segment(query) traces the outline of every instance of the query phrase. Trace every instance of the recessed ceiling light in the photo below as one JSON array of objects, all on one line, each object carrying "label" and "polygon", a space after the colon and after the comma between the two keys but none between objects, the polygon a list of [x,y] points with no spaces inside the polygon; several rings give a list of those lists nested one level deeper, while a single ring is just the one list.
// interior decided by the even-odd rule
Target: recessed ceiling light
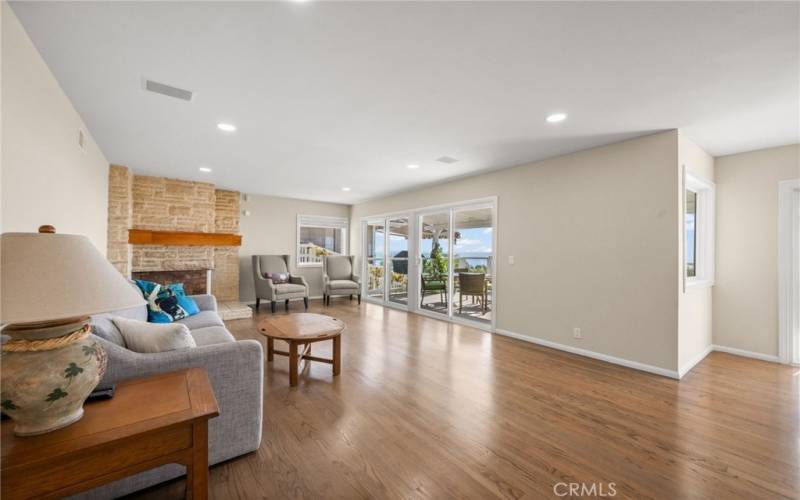
[{"label": "recessed ceiling light", "polygon": [[346,192],[351,191],[351,188],[349,187],[342,187],[341,190]]},{"label": "recessed ceiling light", "polygon": [[230,132],[234,132],[238,128],[234,125],[227,123],[217,123],[217,128],[223,131]]},{"label": "recessed ceiling light", "polygon": [[212,171],[212,169],[208,167],[199,167],[198,171],[199,170],[201,172],[208,173]]},{"label": "recessed ceiling light", "polygon": [[441,163],[450,164],[460,161],[452,157],[447,156],[443,156],[441,157],[436,159],[436,161]]},{"label": "recessed ceiling light", "polygon": [[408,167],[406,168],[411,169],[418,169],[419,167],[419,165],[417,164],[410,164],[406,166]]},{"label": "recessed ceiling light", "polygon": [[555,114],[551,114],[546,117],[546,121],[550,123],[555,123],[563,121],[567,118],[567,114],[563,113],[553,113]]}]

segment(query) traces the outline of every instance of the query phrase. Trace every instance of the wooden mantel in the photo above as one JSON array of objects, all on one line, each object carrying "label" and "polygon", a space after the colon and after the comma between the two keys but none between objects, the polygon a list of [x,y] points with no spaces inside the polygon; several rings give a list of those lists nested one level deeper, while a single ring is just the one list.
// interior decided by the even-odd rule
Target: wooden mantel
[{"label": "wooden mantel", "polygon": [[130,229],[128,243],[135,245],[191,246],[241,246],[242,236],[237,234],[194,232],[164,231],[160,231],[141,229]]}]

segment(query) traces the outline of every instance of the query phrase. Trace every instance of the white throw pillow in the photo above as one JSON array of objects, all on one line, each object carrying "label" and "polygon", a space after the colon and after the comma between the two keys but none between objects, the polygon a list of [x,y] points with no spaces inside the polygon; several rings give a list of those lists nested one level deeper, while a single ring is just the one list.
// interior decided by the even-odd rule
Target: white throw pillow
[{"label": "white throw pillow", "polygon": [[112,320],[123,336],[128,349],[140,353],[155,353],[196,347],[196,343],[186,325],[179,323],[169,323],[163,324],[151,323],[120,317],[113,317]]}]

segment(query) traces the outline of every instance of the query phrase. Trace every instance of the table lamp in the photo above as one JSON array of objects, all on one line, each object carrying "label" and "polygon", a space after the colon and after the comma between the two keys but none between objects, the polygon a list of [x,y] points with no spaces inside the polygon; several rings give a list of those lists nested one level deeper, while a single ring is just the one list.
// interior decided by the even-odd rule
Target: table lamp
[{"label": "table lamp", "polygon": [[99,382],[106,369],[106,354],[100,344],[90,336],[89,315],[143,305],[143,298],[106,259],[85,236],[55,233],[53,226],[41,226],[38,233],[7,233],[0,235],[0,322],[3,326],[2,333],[11,337],[3,344],[0,389],[0,406],[3,412],[15,421],[14,433],[21,436],[46,433],[69,425],[82,418],[84,401]]}]

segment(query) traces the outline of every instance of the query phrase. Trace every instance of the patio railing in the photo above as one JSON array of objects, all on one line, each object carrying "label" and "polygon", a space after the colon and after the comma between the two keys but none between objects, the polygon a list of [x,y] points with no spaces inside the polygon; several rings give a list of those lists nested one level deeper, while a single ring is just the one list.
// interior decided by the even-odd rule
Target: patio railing
[{"label": "patio railing", "polygon": [[302,243],[299,245],[298,258],[298,264],[302,265],[313,264],[321,264],[323,256],[330,255],[341,255],[338,253],[312,243]]}]

